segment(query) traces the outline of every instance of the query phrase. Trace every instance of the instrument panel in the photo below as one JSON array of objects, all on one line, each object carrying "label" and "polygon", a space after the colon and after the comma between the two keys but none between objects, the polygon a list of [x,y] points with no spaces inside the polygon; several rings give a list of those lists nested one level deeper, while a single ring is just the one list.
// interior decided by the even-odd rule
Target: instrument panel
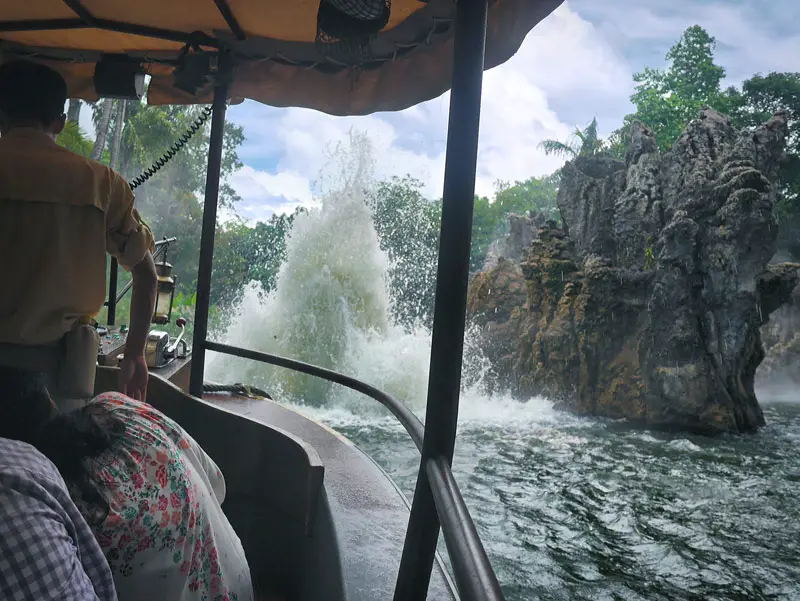
[{"label": "instrument panel", "polygon": [[101,365],[112,366],[116,366],[119,361],[118,357],[124,352],[125,345],[127,340],[128,330],[127,326],[97,326],[97,332],[100,338],[100,343],[98,351],[98,363]]}]

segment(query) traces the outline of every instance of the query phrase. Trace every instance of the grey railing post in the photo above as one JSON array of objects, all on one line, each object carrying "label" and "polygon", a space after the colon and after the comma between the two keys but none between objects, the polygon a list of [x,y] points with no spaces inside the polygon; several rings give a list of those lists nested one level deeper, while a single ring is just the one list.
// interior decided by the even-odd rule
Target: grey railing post
[{"label": "grey railing post", "polygon": [[420,601],[426,598],[434,560],[440,524],[426,471],[429,459],[443,457],[451,463],[455,443],[460,389],[475,182],[483,68],[487,17],[487,0],[458,0],[456,13],[453,74],[451,91],[437,283],[423,452],[393,601]]},{"label": "grey railing post", "polygon": [[109,274],[109,283],[107,307],[107,325],[114,326],[116,322],[117,292],[118,284],[118,260],[111,256]]}]

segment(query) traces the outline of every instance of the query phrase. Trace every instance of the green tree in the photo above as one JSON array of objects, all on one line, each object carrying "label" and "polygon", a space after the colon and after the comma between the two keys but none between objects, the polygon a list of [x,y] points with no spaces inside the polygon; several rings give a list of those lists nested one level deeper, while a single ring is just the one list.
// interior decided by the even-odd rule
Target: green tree
[{"label": "green tree", "polygon": [[538,145],[549,155],[557,155],[564,156],[568,158],[574,158],[578,156],[595,156],[602,153],[606,150],[606,146],[604,142],[598,135],[598,126],[596,118],[593,118],[586,128],[582,129],[576,127],[574,132],[572,138],[565,142],[551,139],[545,140]]},{"label": "green tree", "polygon": [[93,146],[93,142],[89,139],[80,127],[76,121],[67,121],[64,128],[57,138],[57,143],[63,147],[75,153],[88,158],[91,154]]},{"label": "green tree", "polygon": [[212,289],[215,302],[222,307],[230,307],[241,299],[245,286],[253,282],[259,284],[261,291],[267,293],[275,288],[278,272],[286,258],[286,239],[295,217],[306,209],[300,208],[290,215],[281,214],[273,214],[268,221],[251,226],[239,218],[219,226],[216,238]]},{"label": "green tree", "polygon": [[542,212],[550,218],[558,219],[556,200],[559,178],[558,172],[552,175],[539,178],[533,177],[513,184],[498,181],[494,198],[476,197],[473,218],[472,243],[470,258],[470,267],[472,272],[480,271],[485,264],[490,246],[508,232],[508,215],[513,214],[525,214],[531,211]]},{"label": "green tree", "polygon": [[556,201],[557,190],[560,177],[558,172],[552,175],[539,178],[533,177],[523,181],[517,181],[512,184],[508,182],[498,182],[494,202],[495,210],[504,217],[512,213],[523,214],[529,211],[535,211],[540,212],[554,219],[558,219],[558,211]]},{"label": "green tree", "polygon": [[259,222],[252,228],[248,229],[238,246],[234,246],[232,250],[245,258],[248,266],[247,279],[259,283],[263,292],[271,292],[276,286],[278,273],[287,256],[286,241],[295,218],[306,210],[300,207],[291,214],[273,214],[267,222]]},{"label": "green tree", "polygon": [[779,249],[788,251],[794,260],[800,260],[800,73],[780,73],[774,72],[764,76],[757,74],[743,83],[740,99],[740,105],[734,116],[739,125],[752,126],[765,122],[780,110],[785,110],[788,116],[789,136],[787,143],[785,159],[781,167],[779,195],[776,210],[780,225],[779,234]]},{"label": "green tree", "polygon": [[634,74],[635,92],[630,98],[636,109],[635,113],[625,118],[625,125],[615,138],[625,141],[630,123],[636,118],[652,130],[660,149],[668,150],[687,125],[690,120],[696,117],[703,106],[708,106],[729,114],[735,110],[738,104],[737,95],[730,90],[721,90],[721,83],[725,75],[725,70],[714,62],[715,39],[701,27],[696,25],[687,29],[666,55],[667,67],[663,69],[645,68],[642,72]]},{"label": "green tree", "polygon": [[429,324],[432,320],[441,215],[441,203],[428,200],[422,194],[423,183],[409,176],[401,178],[394,177],[389,180],[379,182],[367,197],[367,202],[373,212],[373,219],[382,250],[386,252],[390,261],[389,283],[393,304],[392,310],[397,321],[405,325],[412,325],[419,322]]}]

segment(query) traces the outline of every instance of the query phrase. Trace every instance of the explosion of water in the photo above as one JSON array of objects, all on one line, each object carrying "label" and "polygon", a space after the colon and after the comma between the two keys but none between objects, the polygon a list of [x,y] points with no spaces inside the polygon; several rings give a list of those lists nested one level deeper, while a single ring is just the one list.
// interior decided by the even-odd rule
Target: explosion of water
[{"label": "explosion of water", "polygon": [[[279,271],[275,290],[262,298],[254,285],[246,291],[238,315],[224,337],[228,343],[260,351],[278,354],[339,371],[370,383],[416,407],[424,406],[430,350],[430,332],[424,328],[404,329],[391,320],[387,273],[390,266],[386,254],[381,250],[371,211],[365,202],[365,193],[372,184],[371,155],[368,138],[351,134],[350,153],[339,151],[339,170],[334,184],[320,196],[320,206],[297,216],[287,240],[287,258]],[[261,386],[285,400],[314,405],[363,405],[358,395],[322,380],[283,369],[230,357],[210,356],[208,366],[209,379],[225,382],[246,382]]]}]

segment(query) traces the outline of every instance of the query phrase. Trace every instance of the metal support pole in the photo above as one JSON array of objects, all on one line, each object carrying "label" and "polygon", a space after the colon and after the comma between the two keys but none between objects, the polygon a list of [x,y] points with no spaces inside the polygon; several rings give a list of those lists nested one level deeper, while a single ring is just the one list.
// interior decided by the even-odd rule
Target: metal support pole
[{"label": "metal support pole", "polygon": [[221,166],[228,85],[227,78],[223,76],[215,88],[212,117],[203,216],[197,284],[197,294],[194,321],[194,328],[190,382],[190,394],[201,398],[204,378],[205,344],[207,339],[211,281],[217,214]]},{"label": "metal support pole", "polygon": [[109,284],[107,307],[107,326],[115,326],[117,299],[118,275],[118,262],[116,258],[111,257],[110,265]]},{"label": "metal support pole", "polygon": [[454,450],[460,390],[474,196],[488,0],[458,0],[455,28],[453,73],[448,131],[440,242],[424,441],[420,467],[393,601],[420,601],[426,598],[432,570],[440,524],[426,471],[429,458],[444,457],[450,464]]}]

